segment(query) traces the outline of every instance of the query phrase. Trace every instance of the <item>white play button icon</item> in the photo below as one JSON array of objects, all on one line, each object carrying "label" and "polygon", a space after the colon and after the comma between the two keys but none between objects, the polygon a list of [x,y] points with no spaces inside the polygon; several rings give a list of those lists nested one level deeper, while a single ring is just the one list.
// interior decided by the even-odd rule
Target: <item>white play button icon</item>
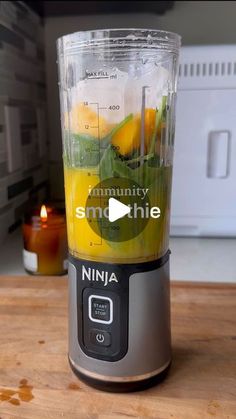
[{"label": "white play button icon", "polygon": [[113,222],[123,217],[129,213],[130,213],[131,209],[129,206],[122,203],[116,199],[114,198],[109,198],[109,221],[112,222]]},{"label": "white play button icon", "polygon": [[[105,179],[100,182],[90,189],[86,202],[85,212],[84,213],[87,219],[88,224],[95,234],[108,242],[124,242],[132,239],[140,234],[145,228],[149,221],[149,214],[150,202],[147,192],[144,197],[140,192],[143,188],[132,179],[123,178],[117,176]],[[80,213],[80,207],[76,207],[76,218]],[[101,175],[106,176],[105,172]],[[159,223],[156,228],[158,231]],[[92,245],[96,243],[90,242]]]}]

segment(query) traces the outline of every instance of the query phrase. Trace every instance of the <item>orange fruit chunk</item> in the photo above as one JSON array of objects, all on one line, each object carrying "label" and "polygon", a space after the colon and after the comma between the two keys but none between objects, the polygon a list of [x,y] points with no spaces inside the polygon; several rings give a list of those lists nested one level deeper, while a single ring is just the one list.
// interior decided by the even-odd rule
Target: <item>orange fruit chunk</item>
[{"label": "orange fruit chunk", "polygon": [[[112,140],[112,144],[117,147],[118,152],[122,155],[128,155],[133,151],[139,148],[141,143],[141,115],[137,114],[113,135]],[[144,133],[145,139],[145,152],[147,152],[154,132],[155,126],[156,110],[148,107],[145,111]]]},{"label": "orange fruit chunk", "polygon": [[117,146],[117,151],[122,155],[126,155],[130,153],[134,150],[138,148],[140,143],[140,118],[136,116],[131,119],[124,125],[113,135],[112,139],[112,143],[116,148]]},{"label": "orange fruit chunk", "polygon": [[111,130],[115,124],[108,123],[106,119],[100,115],[99,115],[92,109],[88,106],[83,103],[80,103],[74,106],[73,106],[70,112],[65,114],[65,128],[70,128],[72,133],[81,134],[88,134],[96,138],[100,137],[101,138],[105,137]]}]

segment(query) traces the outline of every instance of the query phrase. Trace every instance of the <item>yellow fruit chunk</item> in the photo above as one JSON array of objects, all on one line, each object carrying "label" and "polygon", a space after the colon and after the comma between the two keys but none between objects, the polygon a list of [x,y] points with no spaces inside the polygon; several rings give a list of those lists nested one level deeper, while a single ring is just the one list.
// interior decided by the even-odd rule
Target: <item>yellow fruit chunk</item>
[{"label": "yellow fruit chunk", "polygon": [[[139,148],[141,143],[141,115],[137,114],[113,135],[112,140],[112,144],[118,148],[119,154],[126,155]],[[148,152],[149,146],[155,129],[156,109],[146,108],[145,111],[144,132],[145,140],[145,152]]]},{"label": "yellow fruit chunk", "polygon": [[118,147],[118,152],[123,155],[126,155],[130,153],[134,150],[138,148],[140,143],[140,133],[139,135],[140,127],[140,118],[136,116],[129,120],[113,135],[112,140],[112,144],[117,147]]},{"label": "yellow fruit chunk", "polygon": [[79,103],[72,108],[69,114],[67,112],[65,115],[65,127],[70,129],[72,133],[83,134],[88,134],[96,138],[102,138],[110,132],[114,125],[107,122],[105,118],[97,114],[95,110],[92,109],[88,106],[83,103]]},{"label": "yellow fruit chunk", "polygon": [[156,135],[155,133],[156,113],[159,110],[149,108],[145,110],[145,153],[148,154],[154,133],[156,136],[155,141],[155,150],[157,154],[159,154],[161,139],[161,132],[165,127],[165,122],[160,122],[157,128],[157,130]]}]

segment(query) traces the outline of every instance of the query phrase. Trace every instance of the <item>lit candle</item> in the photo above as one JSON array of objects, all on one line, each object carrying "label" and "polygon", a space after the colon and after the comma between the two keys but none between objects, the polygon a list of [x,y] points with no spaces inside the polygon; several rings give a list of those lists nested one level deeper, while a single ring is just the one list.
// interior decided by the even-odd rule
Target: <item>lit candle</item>
[{"label": "lit candle", "polygon": [[42,205],[40,209],[33,210],[30,214],[26,214],[23,226],[23,233],[24,243],[23,256],[24,266],[27,272],[31,274],[50,275],[61,275],[67,273],[67,245],[66,222],[64,212],[60,210]]}]

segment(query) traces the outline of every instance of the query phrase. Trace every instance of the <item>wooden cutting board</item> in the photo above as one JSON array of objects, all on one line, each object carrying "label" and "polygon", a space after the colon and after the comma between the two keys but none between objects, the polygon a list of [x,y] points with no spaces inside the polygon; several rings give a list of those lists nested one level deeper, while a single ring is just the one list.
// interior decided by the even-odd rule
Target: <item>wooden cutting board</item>
[{"label": "wooden cutting board", "polygon": [[69,369],[67,358],[67,278],[17,277],[0,277],[0,419],[84,419],[152,418],[185,419],[205,418],[236,419],[236,285],[185,283],[172,283],[172,313],[173,363],[167,379],[160,385],[145,391],[131,394],[116,394],[100,392],[89,387],[78,380]]}]

